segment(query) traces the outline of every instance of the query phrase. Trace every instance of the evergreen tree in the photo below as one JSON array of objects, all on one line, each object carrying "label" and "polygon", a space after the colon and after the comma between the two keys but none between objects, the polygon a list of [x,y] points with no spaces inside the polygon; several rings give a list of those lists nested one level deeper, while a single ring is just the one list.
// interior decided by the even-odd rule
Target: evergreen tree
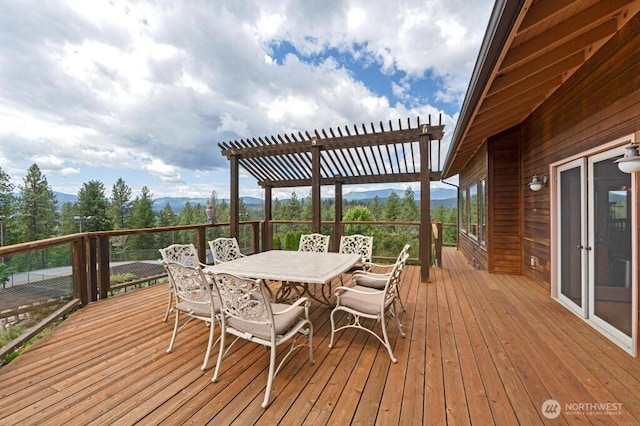
[{"label": "evergreen tree", "polygon": [[418,221],[420,217],[419,209],[415,201],[414,196],[414,192],[410,186],[405,190],[404,197],[402,203],[400,219],[404,221]]},{"label": "evergreen tree", "polygon": [[112,188],[111,201],[109,211],[109,215],[113,224],[113,229],[124,229],[126,227],[131,209],[132,201],[131,202],[132,191],[130,187],[126,185],[123,179],[119,178],[113,186]]},{"label": "evergreen tree", "polygon": [[[182,211],[178,214],[177,219],[177,225],[188,225],[196,223],[202,223],[202,218],[196,218],[196,210],[192,207],[191,203],[187,201],[184,205]],[[180,231],[178,237],[178,242],[182,244],[186,244],[190,243],[194,241],[194,236],[193,231]]]},{"label": "evergreen tree", "polygon": [[[155,226],[155,213],[153,209],[153,205],[154,201],[151,193],[145,185],[141,191],[140,195],[136,197],[132,204],[130,216],[127,224],[130,229],[137,229],[150,228]],[[151,250],[155,248],[155,235],[152,234],[132,235],[127,241],[127,247],[131,250]],[[144,259],[149,257],[150,253],[139,252],[138,254],[134,254],[133,257],[139,259]]]},{"label": "evergreen tree", "polygon": [[217,219],[218,223],[226,223],[230,221],[230,207],[228,203],[224,200],[221,200],[218,204],[216,211]]},{"label": "evergreen tree", "polygon": [[310,190],[308,195],[305,199],[301,200],[300,201],[301,220],[307,220],[309,221],[313,219],[313,213],[312,211],[313,207],[312,198],[312,194]]},{"label": "evergreen tree", "polygon": [[273,201],[272,206],[272,219],[276,220],[281,219],[282,215],[282,202],[277,198],[276,197]]},{"label": "evergreen tree", "polygon": [[77,207],[75,203],[69,202],[65,202],[62,206],[60,210],[59,226],[58,231],[58,235],[67,235],[79,232],[78,224],[74,218],[77,214]]},{"label": "evergreen tree", "polygon": [[76,213],[78,220],[82,221],[82,229],[84,232],[91,231],[96,231],[111,230],[111,225],[107,213],[108,202],[105,193],[104,183],[96,180],[92,180],[84,184],[78,193],[78,199],[76,209]]},{"label": "evergreen tree", "polygon": [[2,222],[2,244],[7,245],[17,242],[13,236],[14,233],[12,231],[14,228],[11,223],[13,221],[16,204],[16,198],[13,192],[15,187],[10,180],[10,176],[0,167],[0,219]]},{"label": "evergreen tree", "polygon": [[401,205],[400,198],[396,192],[391,192],[386,201],[383,212],[383,217],[385,221],[398,221],[401,216]]},{"label": "evergreen tree", "polygon": [[302,207],[300,201],[299,201],[296,193],[292,191],[292,195],[289,201],[283,205],[282,212],[282,220],[300,220],[302,217]]},{"label": "evergreen tree", "polygon": [[383,217],[383,206],[378,196],[376,195],[373,200],[369,203],[369,209],[373,216],[374,216],[374,220],[378,220]]},{"label": "evergreen tree", "polygon": [[38,166],[34,163],[28,170],[27,174],[23,180],[23,185],[19,186],[20,193],[17,205],[18,209],[17,225],[21,236],[21,241],[28,242],[52,237],[57,224],[58,217],[57,210],[57,200],[50,186]]},{"label": "evergreen tree", "polygon": [[[173,211],[169,203],[166,203],[162,210],[159,212],[158,221],[158,227],[168,227],[176,225],[177,221],[177,216]],[[172,244],[176,243],[175,236],[175,232],[171,232],[170,234],[164,232],[159,234],[158,235],[158,241],[159,247],[165,247]]]},{"label": "evergreen tree", "polygon": [[147,186],[144,186],[141,191],[140,195],[136,197],[132,203],[131,213],[129,218],[128,225],[131,228],[140,229],[154,227],[155,225],[155,214],[153,208],[154,201],[151,193]]}]

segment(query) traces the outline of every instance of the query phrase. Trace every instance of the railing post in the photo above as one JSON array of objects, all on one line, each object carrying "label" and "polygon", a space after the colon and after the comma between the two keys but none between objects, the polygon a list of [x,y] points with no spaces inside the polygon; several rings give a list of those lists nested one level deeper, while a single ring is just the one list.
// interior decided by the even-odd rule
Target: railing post
[{"label": "railing post", "polygon": [[253,253],[258,253],[260,250],[260,223],[259,221],[255,221],[251,223],[252,229],[253,236],[252,238],[253,248]]},{"label": "railing post", "polygon": [[98,281],[97,258],[97,238],[86,235],[85,238],[88,254],[87,264],[89,277],[90,293],[91,301],[98,301]]},{"label": "railing post", "polygon": [[98,259],[99,283],[99,298],[102,300],[108,298],[108,292],[110,289],[110,240],[108,235],[102,235],[98,237],[99,254]]},{"label": "railing post", "polygon": [[89,302],[89,299],[87,289],[87,268],[85,247],[84,240],[82,236],[72,241],[72,264],[73,286],[73,297],[81,301],[82,306],[86,306]]},{"label": "railing post", "polygon": [[442,235],[443,230],[443,226],[442,222],[437,222],[433,224],[434,236],[434,246],[435,244],[434,251],[434,264],[439,267],[442,267],[442,255],[443,233]]},{"label": "railing post", "polygon": [[206,227],[200,227],[195,231],[197,231],[196,244],[196,248],[198,252],[199,260],[200,258],[202,262],[206,263],[207,256],[206,249],[207,244],[206,233]]}]

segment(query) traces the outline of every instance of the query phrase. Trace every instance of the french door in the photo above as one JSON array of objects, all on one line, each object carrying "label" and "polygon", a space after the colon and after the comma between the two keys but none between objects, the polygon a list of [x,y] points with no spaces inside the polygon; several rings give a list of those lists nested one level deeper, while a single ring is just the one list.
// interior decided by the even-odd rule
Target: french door
[{"label": "french door", "polygon": [[621,346],[628,350],[632,347],[633,323],[633,290],[635,286],[633,279],[634,259],[632,240],[633,204],[631,175],[620,172],[613,160],[623,155],[624,148],[620,147],[590,156],[579,158],[555,168],[557,243],[557,298],[569,308],[584,318]]}]

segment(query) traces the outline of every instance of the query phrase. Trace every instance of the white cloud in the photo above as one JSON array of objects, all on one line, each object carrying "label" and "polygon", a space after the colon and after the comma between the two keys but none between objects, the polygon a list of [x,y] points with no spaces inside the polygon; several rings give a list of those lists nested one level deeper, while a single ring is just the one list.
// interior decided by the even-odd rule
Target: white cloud
[{"label": "white cloud", "polygon": [[[148,185],[156,195],[184,192],[184,187],[199,188],[208,195],[213,186],[228,192],[227,160],[221,156],[216,143],[243,138],[285,133],[435,114],[442,110],[426,102],[461,102],[492,4],[490,0],[404,0],[396,3],[383,0],[328,0],[324,2],[204,0],[150,2],[69,0],[57,2],[5,2],[0,25],[0,167],[18,180],[34,161],[40,165],[53,187],[79,188],[83,182],[102,176],[115,180],[118,173],[136,181],[128,183],[133,189]],[[406,74],[405,78],[388,86],[398,101],[388,99],[335,58],[322,56],[308,64],[291,54],[277,65],[271,45],[286,42],[307,54],[340,51],[390,75]],[[440,84],[434,93],[417,93],[415,83],[424,76],[435,76]],[[453,130],[453,117],[446,117],[448,129]]]},{"label": "white cloud", "polygon": [[148,171],[152,175],[159,177],[163,182],[181,183],[182,181],[180,173],[176,167],[172,166],[161,161],[156,159],[154,159],[151,163],[144,166],[144,169]]}]

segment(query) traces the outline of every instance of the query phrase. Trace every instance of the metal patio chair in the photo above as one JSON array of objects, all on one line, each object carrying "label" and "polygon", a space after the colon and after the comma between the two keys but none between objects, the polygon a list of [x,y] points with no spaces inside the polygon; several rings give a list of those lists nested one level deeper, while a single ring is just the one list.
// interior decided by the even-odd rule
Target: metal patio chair
[{"label": "metal patio chair", "polygon": [[[387,264],[389,265],[370,263],[370,265],[376,265],[376,272],[372,272],[369,270],[363,270],[355,271],[352,275],[353,282],[357,285],[376,289],[380,290],[384,288],[387,280],[391,272],[396,265],[401,261],[400,271],[402,272],[408,258],[408,254],[410,247],[409,243],[405,245],[398,256],[395,264]],[[399,302],[404,312],[406,312],[406,308],[400,295],[400,291],[401,277],[400,277],[396,286],[397,299]]]},{"label": "metal patio chair", "polygon": [[[313,365],[313,326],[309,318],[309,308],[310,304],[305,297],[296,300],[294,304],[271,303],[269,295],[262,280],[243,278],[234,275],[221,273],[213,276],[216,290],[220,298],[222,307],[220,348],[216,367],[212,381],[217,381],[222,361],[228,352],[238,339],[244,339],[270,348],[270,359],[267,383],[262,407],[266,408],[270,403],[270,396],[273,380],[280,370],[284,363],[295,350],[302,347],[309,347],[309,360]],[[291,345],[288,352],[284,356],[276,367],[276,356],[277,346],[291,340]],[[236,337],[229,346],[225,348],[225,337],[227,333]],[[308,342],[298,345],[297,339],[300,335]]]},{"label": "metal patio chair", "polygon": [[[173,244],[159,250],[163,264],[170,262],[175,262],[190,266],[206,266],[200,262],[197,250],[193,244]],[[173,287],[171,284],[171,277],[168,273],[169,287],[169,298],[165,315],[163,321],[166,322],[170,313],[172,312],[175,302]]]},{"label": "metal patio chair", "polygon": [[[334,347],[335,332],[348,328],[354,328],[364,330],[374,336],[384,345],[388,352],[392,362],[397,363],[388,338],[387,327],[388,318],[392,320],[398,328],[401,336],[406,337],[395,311],[395,300],[398,298],[396,288],[398,284],[402,270],[408,256],[408,253],[394,265],[385,282],[384,288],[380,290],[356,284],[352,287],[341,286],[336,289],[336,295],[337,303],[330,316],[331,324],[331,335],[329,348]],[[341,311],[347,313],[347,324],[336,328],[335,315]],[[375,321],[370,328],[366,327],[361,323],[361,319],[370,319]],[[373,329],[377,323],[381,323],[382,337]]]},{"label": "metal patio chair", "polygon": [[[213,344],[215,322],[219,321],[221,308],[219,299],[212,289],[211,281],[206,277],[200,265],[188,265],[170,261],[163,263],[171,278],[170,280],[176,300],[174,308],[175,316],[174,328],[167,353],[171,352],[175,343],[178,331],[194,319],[200,320],[209,326],[209,336],[207,348],[201,369],[205,370],[208,362]],[[180,316],[181,312],[189,318],[186,322],[180,326]]]}]

